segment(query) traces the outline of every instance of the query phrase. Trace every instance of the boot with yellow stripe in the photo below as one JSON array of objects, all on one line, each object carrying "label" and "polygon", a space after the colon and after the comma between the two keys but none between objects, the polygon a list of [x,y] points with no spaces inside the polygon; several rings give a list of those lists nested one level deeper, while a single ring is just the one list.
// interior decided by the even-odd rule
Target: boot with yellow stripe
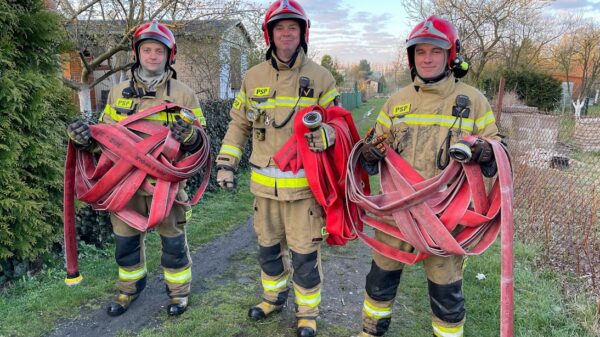
[{"label": "boot with yellow stripe", "polygon": [[297,337],[312,337],[316,336],[317,327],[316,324],[316,319],[300,318],[298,319],[297,328]]},{"label": "boot with yellow stripe", "polygon": [[280,312],[283,308],[283,304],[275,304],[263,299],[260,303],[250,308],[248,312],[248,317],[253,320],[259,321],[265,319],[272,314]]},{"label": "boot with yellow stripe", "polygon": [[135,294],[131,295],[123,293],[119,293],[116,298],[115,301],[111,302],[107,309],[108,316],[118,316],[126,312],[132,302],[136,300],[139,294]]},{"label": "boot with yellow stripe", "polygon": [[167,311],[168,315],[172,316],[176,316],[180,315],[184,312],[186,311],[188,304],[188,298],[187,296],[184,296],[180,297],[171,297],[169,305],[167,307]]}]

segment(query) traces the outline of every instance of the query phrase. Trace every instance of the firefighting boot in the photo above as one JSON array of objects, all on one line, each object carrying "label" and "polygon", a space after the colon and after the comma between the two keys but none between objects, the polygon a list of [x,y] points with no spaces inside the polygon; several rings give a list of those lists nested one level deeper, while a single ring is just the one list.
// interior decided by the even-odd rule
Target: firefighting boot
[{"label": "firefighting boot", "polygon": [[297,337],[312,337],[316,336],[316,331],[317,329],[316,324],[316,320],[312,319],[306,319],[300,318],[298,320]]},{"label": "firefighting boot", "polygon": [[119,293],[116,298],[107,308],[107,312],[109,316],[118,316],[126,312],[130,304],[137,298],[139,294],[131,295],[126,294],[122,293]]},{"label": "firefighting boot", "polygon": [[188,304],[188,298],[189,297],[186,296],[182,297],[173,297],[170,299],[170,303],[167,307],[167,311],[168,315],[173,316],[177,316],[181,314],[186,311]]},{"label": "firefighting boot", "polygon": [[270,314],[274,313],[279,312],[283,309],[283,304],[278,305],[270,303],[264,300],[257,305],[250,308],[248,312],[248,316],[250,319],[258,321],[267,318]]}]

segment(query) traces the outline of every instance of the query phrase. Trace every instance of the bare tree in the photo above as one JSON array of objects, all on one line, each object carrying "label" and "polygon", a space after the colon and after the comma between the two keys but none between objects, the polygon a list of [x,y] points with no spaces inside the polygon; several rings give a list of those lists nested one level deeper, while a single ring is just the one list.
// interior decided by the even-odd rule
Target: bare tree
[{"label": "bare tree", "polygon": [[584,23],[582,27],[577,32],[575,40],[575,57],[582,71],[582,82],[580,95],[585,96],[591,94],[592,86],[599,77],[600,73],[600,28],[596,22],[590,20]]},{"label": "bare tree", "polygon": [[[534,45],[530,43],[533,31],[524,30],[524,25],[530,17],[539,17],[542,10],[552,2],[545,0],[480,0],[476,1],[466,0],[407,0],[404,5],[411,18],[420,21],[430,15],[438,15],[451,21],[457,28],[462,44],[461,53],[470,64],[470,75],[477,82],[488,61],[501,58],[502,52],[501,44],[504,40],[510,46],[510,36],[515,41],[520,40],[524,46],[530,46],[535,50]],[[539,47],[539,41],[535,41],[537,46]],[[554,36],[550,35],[547,39]]]},{"label": "bare tree", "polygon": [[[130,49],[132,36],[135,30],[141,23],[154,19],[168,22],[172,28],[182,27],[187,22],[197,20],[232,18],[243,14],[245,10],[240,6],[241,0],[131,0],[127,1],[119,0],[57,0],[57,10],[64,16],[65,25],[76,47],[83,69],[80,80],[73,80],[64,78],[63,82],[79,93],[81,111],[91,111],[90,89],[111,76],[116,83],[115,75],[128,69],[133,65],[131,55],[126,54]],[[97,78],[92,79],[93,72],[107,65],[109,69]]]}]

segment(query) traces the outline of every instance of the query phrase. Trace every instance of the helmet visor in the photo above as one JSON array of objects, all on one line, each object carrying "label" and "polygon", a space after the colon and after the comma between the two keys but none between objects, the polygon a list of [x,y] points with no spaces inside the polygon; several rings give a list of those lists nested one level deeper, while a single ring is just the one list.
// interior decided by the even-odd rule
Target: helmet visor
[{"label": "helmet visor", "polygon": [[443,49],[449,50],[451,48],[451,44],[447,41],[438,38],[430,37],[417,37],[407,41],[407,48],[410,47],[414,46],[418,44],[430,44],[434,45]]}]

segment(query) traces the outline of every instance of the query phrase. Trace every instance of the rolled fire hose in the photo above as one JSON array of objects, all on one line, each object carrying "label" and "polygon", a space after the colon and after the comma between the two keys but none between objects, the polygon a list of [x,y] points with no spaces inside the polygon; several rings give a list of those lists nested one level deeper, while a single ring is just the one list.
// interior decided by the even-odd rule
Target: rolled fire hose
[{"label": "rolled fire hose", "polygon": [[[182,205],[194,205],[198,202],[205,190],[209,181],[211,168],[209,139],[202,127],[187,111],[184,107],[171,103],[158,105],[132,115],[115,124],[99,124],[90,126],[91,135],[102,151],[98,159],[94,153],[76,150],[72,142],[68,143],[64,183],[64,235],[67,276],[65,283],[70,286],[81,282],[77,259],[77,245],[75,221],[75,198],[88,203],[95,209],[109,211],[134,228],[145,231],[155,226],[168,216],[174,203]],[[202,146],[196,152],[183,156],[180,150],[180,143],[171,136],[169,127],[142,119],[159,111],[179,110],[183,120],[187,122],[192,121],[197,128],[198,136],[202,138]],[[202,183],[191,200],[184,202],[176,200],[180,182],[197,174],[201,169],[205,172]],[[127,207],[129,201],[139,189],[153,196],[148,218]],[[148,182],[147,177],[156,180],[155,185]]]},{"label": "rolled fire hose", "polygon": [[[399,155],[388,147],[385,159],[380,162],[381,188],[382,193],[378,195],[367,195],[362,191],[359,158],[364,141],[358,142],[351,153],[348,165],[346,197],[349,205],[354,205],[358,208],[360,221],[352,221],[356,234],[369,246],[384,256],[404,263],[413,264],[431,255],[443,256],[456,255],[479,255],[490,246],[501,232],[501,281],[500,290],[501,304],[500,327],[500,337],[513,337],[513,199],[512,170],[510,160],[506,150],[502,144],[494,140],[485,139],[491,144],[498,169],[498,175],[491,190],[487,195],[479,164],[470,162],[462,163],[454,159],[447,168],[438,175],[426,180]],[[363,232],[363,223],[410,244],[416,249],[416,253],[401,251],[376,240]],[[463,143],[472,145],[477,139],[472,136],[463,138]],[[457,154],[457,159],[466,160],[463,156]]]}]

